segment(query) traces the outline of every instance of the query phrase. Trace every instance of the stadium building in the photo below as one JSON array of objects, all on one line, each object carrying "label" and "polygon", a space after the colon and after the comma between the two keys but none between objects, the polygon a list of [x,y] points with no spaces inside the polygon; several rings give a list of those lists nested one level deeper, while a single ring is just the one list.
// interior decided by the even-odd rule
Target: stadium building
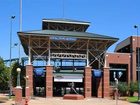
[{"label": "stadium building", "polygon": [[[46,97],[64,96],[66,94],[82,94],[85,98],[90,97],[109,97],[111,92],[111,86],[114,81],[114,78],[118,78],[119,81],[130,83],[128,82],[137,80],[137,68],[138,62],[137,55],[139,45],[137,40],[140,40],[140,38],[132,36],[121,42],[116,46],[114,53],[107,53],[107,49],[113,44],[119,40],[116,38],[109,36],[92,33],[86,31],[90,25],[90,22],[79,21],[67,19],[42,19],[42,29],[38,30],[18,32],[19,37],[25,53],[28,57],[28,63],[24,66],[26,66],[26,74],[29,78],[28,81],[28,85],[29,89],[26,89],[26,93],[30,93],[30,95],[38,96],[38,95]],[[44,65],[38,64],[34,66],[34,61],[38,60],[38,59],[44,62]]]}]

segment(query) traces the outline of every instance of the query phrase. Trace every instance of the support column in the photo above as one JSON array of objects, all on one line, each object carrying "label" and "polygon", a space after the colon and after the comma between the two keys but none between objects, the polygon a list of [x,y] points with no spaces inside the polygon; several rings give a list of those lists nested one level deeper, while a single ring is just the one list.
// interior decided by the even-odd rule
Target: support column
[{"label": "support column", "polygon": [[131,74],[131,63],[128,64],[127,75],[127,79],[128,85],[130,83],[131,79],[130,72]]},{"label": "support column", "polygon": [[135,52],[132,53],[132,75],[131,73],[132,77],[132,81],[136,81],[137,79],[136,73],[137,69],[136,64],[136,49]]},{"label": "support column", "polygon": [[103,98],[103,93],[102,95],[103,89],[102,82],[103,84],[102,79],[103,77],[100,78],[98,78],[96,79],[97,85],[96,83],[97,95],[98,98]]},{"label": "support column", "polygon": [[29,101],[30,97],[30,91],[29,87],[26,87],[25,94],[26,99],[28,99]]},{"label": "support column", "polygon": [[18,86],[15,88],[15,105],[22,105],[22,88]]},{"label": "support column", "polygon": [[110,91],[109,82],[109,76],[110,78],[109,73],[109,67],[104,67],[103,70],[103,97],[109,97],[109,89]]},{"label": "support column", "polygon": [[47,65],[46,68],[46,97],[52,97],[53,95],[53,66]]},{"label": "support column", "polygon": [[91,89],[92,91],[91,86],[91,75],[92,77],[91,72],[91,67],[85,67],[84,75],[85,73],[84,82],[84,90],[85,88],[84,93],[85,98],[91,97]]},{"label": "support column", "polygon": [[137,80],[137,74],[136,76],[137,66],[136,58],[137,48],[137,38],[132,36],[131,39],[131,49],[132,47],[131,51],[131,55],[132,59],[131,57],[132,62],[131,67],[132,65],[131,78],[133,82]]},{"label": "support column", "polygon": [[28,81],[29,85],[28,83],[29,90],[28,88],[26,88],[26,92],[25,92],[27,96],[28,93],[29,96],[33,96],[33,66],[31,65],[26,65],[26,76],[28,76]]}]

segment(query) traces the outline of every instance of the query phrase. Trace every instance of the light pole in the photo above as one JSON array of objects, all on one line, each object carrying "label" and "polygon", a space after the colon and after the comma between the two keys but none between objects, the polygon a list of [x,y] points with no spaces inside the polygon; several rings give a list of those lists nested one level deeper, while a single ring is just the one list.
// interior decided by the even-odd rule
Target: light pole
[{"label": "light pole", "polygon": [[[12,27],[13,23],[12,25],[14,18],[15,20],[15,16],[11,16],[10,19],[10,37],[9,42],[10,40],[10,47],[9,45],[10,51],[10,70],[11,68],[11,62],[12,48]],[[11,98],[12,92],[12,83],[11,70],[10,71],[9,85],[10,90],[9,93],[9,98]]]},{"label": "light pole", "polygon": [[138,48],[139,44],[139,39],[138,41],[139,37],[138,39],[139,29],[140,28],[136,25],[134,25],[134,28],[136,28],[137,40],[137,64],[138,78],[138,102],[140,99],[140,76],[139,63],[139,46]]},{"label": "light pole", "polygon": [[21,88],[20,83],[20,75],[21,69],[19,68],[17,68],[17,74],[18,72],[17,79],[17,88]]},{"label": "light pole", "polygon": [[11,61],[12,49],[12,29],[13,21],[15,18],[15,16],[11,16],[10,19],[10,68],[11,66]]},{"label": "light pole", "polygon": [[[18,74],[17,75],[17,84],[15,85],[17,85],[15,89],[15,105],[23,105],[21,104],[22,102],[22,89],[20,83],[20,78],[21,68],[17,68],[16,70]],[[26,105],[27,105],[27,104],[26,103]]]},{"label": "light pole", "polygon": [[[20,4],[19,4],[20,6],[19,11],[20,9],[19,16],[19,30],[21,33],[22,29],[22,0],[20,0]],[[20,52],[20,48],[21,44],[19,39],[19,64],[21,64],[21,59]]]}]

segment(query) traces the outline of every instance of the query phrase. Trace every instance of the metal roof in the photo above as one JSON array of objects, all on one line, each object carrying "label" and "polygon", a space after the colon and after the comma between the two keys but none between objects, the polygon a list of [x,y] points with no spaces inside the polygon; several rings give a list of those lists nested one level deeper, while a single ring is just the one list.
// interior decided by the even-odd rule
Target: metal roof
[{"label": "metal roof", "polygon": [[128,37],[128,38],[122,41],[116,45],[115,52],[116,52],[121,49],[125,47],[126,46],[130,45],[131,41],[131,37]]},{"label": "metal roof", "polygon": [[119,40],[120,39],[109,36],[92,33],[86,32],[79,32],[69,31],[65,31],[51,30],[36,30],[34,31],[28,31],[22,32],[18,32],[19,35],[24,35],[31,36],[29,35],[33,36],[31,35],[36,36],[52,36],[50,35],[57,36],[70,37],[81,38],[86,39],[90,39],[105,40],[111,40],[115,42]]},{"label": "metal roof", "polygon": [[63,23],[76,24],[86,25],[90,25],[90,22],[80,21],[70,19],[56,18],[54,19],[42,19],[43,22],[50,22],[59,23]]}]

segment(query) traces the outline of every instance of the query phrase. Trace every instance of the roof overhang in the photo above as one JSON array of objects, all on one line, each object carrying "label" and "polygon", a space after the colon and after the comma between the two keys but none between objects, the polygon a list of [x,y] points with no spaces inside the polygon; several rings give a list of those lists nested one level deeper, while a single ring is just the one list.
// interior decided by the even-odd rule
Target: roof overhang
[{"label": "roof overhang", "polygon": [[39,30],[35,31],[31,31],[23,32],[18,32],[18,35],[21,36],[39,36],[37,37],[44,36],[50,36],[48,37],[53,36],[59,36],[68,37],[72,37],[85,39],[89,39],[104,40],[110,40],[115,42],[119,40],[120,39],[116,38],[104,35],[97,34],[93,33],[85,32],[80,32],[66,31],[51,30]]},{"label": "roof overhang", "polygon": [[115,47],[115,52],[116,52],[125,47],[131,44],[131,37],[128,37],[128,38],[117,44],[116,49]]},{"label": "roof overhang", "polygon": [[[95,41],[103,44],[105,41],[107,44],[107,48],[109,47],[117,41],[118,41],[118,38],[116,38],[108,36],[91,33],[85,32],[81,32],[65,31],[49,30],[37,30],[39,31],[34,31],[22,32],[18,32],[18,35],[20,39],[22,45],[26,54],[28,55],[29,37],[30,39],[30,37],[35,38],[41,38],[43,42],[44,41],[46,40],[44,39],[50,39],[50,37],[60,37],[71,38],[75,38],[79,40],[89,40],[93,42],[94,43]],[[35,50],[42,50],[44,49],[40,49],[39,47]],[[91,45],[94,46],[94,45],[95,44]]]}]

